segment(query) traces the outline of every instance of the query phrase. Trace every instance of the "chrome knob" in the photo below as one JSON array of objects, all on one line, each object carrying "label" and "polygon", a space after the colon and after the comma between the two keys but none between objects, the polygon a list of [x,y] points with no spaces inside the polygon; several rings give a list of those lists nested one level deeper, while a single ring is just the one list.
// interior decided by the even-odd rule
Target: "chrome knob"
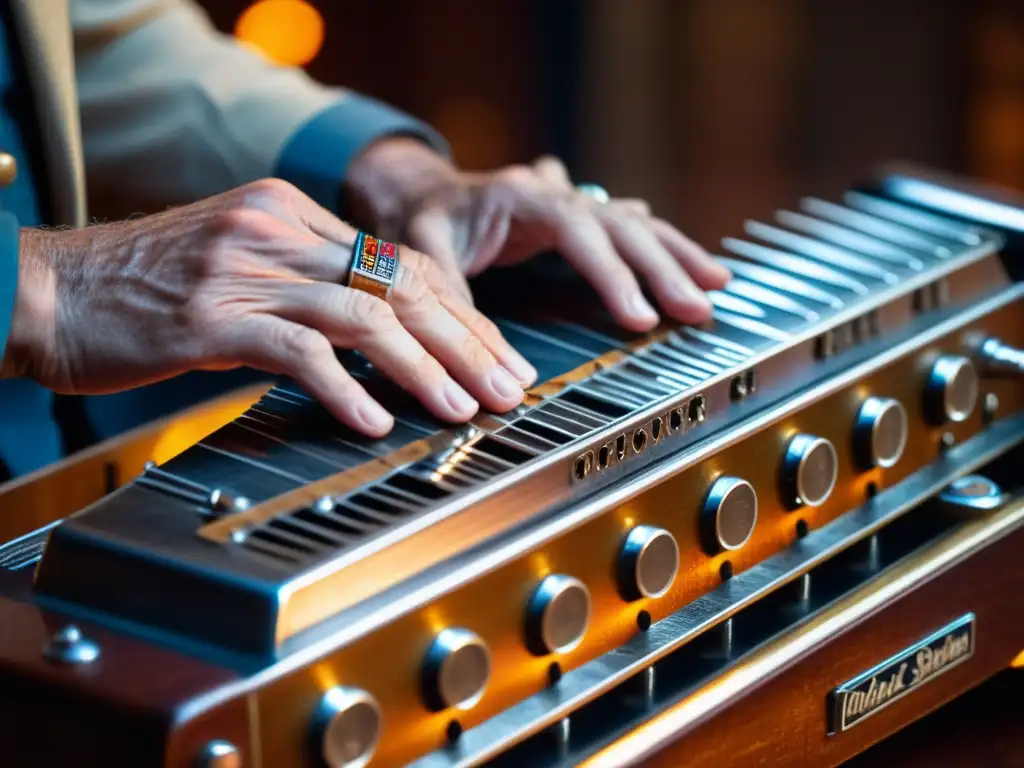
[{"label": "chrome knob", "polygon": [[367,764],[373,756],[379,740],[382,726],[382,714],[375,698],[361,689],[337,686],[325,692],[314,715],[313,724],[313,743],[319,748],[324,764],[330,768],[358,768]]},{"label": "chrome knob", "polygon": [[473,706],[482,696],[490,675],[490,654],[486,643],[472,631],[462,628],[446,628],[437,635],[426,656],[423,667],[423,692],[426,705],[436,711],[452,707],[467,709]]},{"label": "chrome knob", "polygon": [[994,337],[985,337],[978,335],[968,340],[968,346],[972,349],[974,362],[981,376],[999,379],[1024,380],[1024,350],[1018,349]]},{"label": "chrome knob", "polygon": [[673,583],[679,567],[679,548],[672,534],[661,528],[639,524],[628,533],[620,551],[618,566],[618,577],[621,594],[627,600],[632,601],[643,597],[656,598],[666,593]]},{"label": "chrome knob", "polygon": [[837,479],[838,459],[837,453],[831,442],[823,438],[807,434],[798,434],[789,441],[783,458],[781,483],[785,501],[793,508],[804,506],[817,507],[826,502],[832,493]]},{"label": "chrome knob", "polygon": [[866,471],[875,467],[888,468],[894,466],[902,456],[908,439],[908,417],[905,409],[899,401],[887,398],[869,397],[863,403],[857,414],[853,432],[854,452],[856,462],[859,468]]},{"label": "chrome knob", "polygon": [[946,355],[938,358],[931,369],[925,388],[925,409],[927,418],[933,425],[940,426],[948,421],[962,422],[970,416],[977,404],[979,385],[977,371],[972,361],[962,356]]},{"label": "chrome knob", "polygon": [[590,593],[582,581],[566,575],[553,574],[544,578],[529,600],[526,612],[526,635],[528,650],[537,655],[567,652],[576,647],[582,639],[588,627],[591,609]]},{"label": "chrome knob", "polygon": [[745,545],[752,535],[756,524],[758,512],[758,502],[756,492],[750,483],[742,479],[734,477],[719,477],[712,485],[705,500],[701,516],[701,536],[705,550],[712,555],[725,551],[736,550]]}]

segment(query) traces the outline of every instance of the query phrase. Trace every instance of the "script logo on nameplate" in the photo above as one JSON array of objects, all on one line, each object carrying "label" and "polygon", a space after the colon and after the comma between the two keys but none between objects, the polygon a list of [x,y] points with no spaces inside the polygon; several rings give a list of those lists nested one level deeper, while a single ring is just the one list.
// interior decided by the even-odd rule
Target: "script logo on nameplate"
[{"label": "script logo on nameplate", "polygon": [[893,703],[969,659],[973,655],[975,644],[975,615],[970,613],[947,625],[933,634],[830,692],[828,697],[829,733],[834,734],[848,730]]}]

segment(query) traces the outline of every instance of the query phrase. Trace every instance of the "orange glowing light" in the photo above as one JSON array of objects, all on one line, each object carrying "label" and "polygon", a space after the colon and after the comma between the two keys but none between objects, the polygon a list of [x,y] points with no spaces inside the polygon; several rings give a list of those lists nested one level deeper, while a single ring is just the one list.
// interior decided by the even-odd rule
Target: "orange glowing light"
[{"label": "orange glowing light", "polygon": [[273,62],[287,66],[304,66],[314,59],[321,49],[324,39],[324,21],[318,10],[305,0],[258,0],[243,12],[236,23],[235,36],[243,45],[257,51]]},{"label": "orange glowing light", "polygon": [[1024,650],[1011,662],[1011,668],[1024,668]]}]

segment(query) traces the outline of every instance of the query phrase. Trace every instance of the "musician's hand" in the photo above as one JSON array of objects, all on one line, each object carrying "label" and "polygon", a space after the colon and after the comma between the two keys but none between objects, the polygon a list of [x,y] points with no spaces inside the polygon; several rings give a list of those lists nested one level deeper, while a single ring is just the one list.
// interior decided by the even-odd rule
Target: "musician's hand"
[{"label": "musician's hand", "polygon": [[394,421],[341,366],[332,347],[358,349],[383,373],[415,395],[436,417],[455,422],[466,421],[482,406],[504,413],[523,401],[522,385],[531,384],[536,373],[485,318],[449,284],[434,261],[403,247],[391,304],[340,284],[347,272],[355,231],[284,182],[261,181],[195,204],[148,217],[73,231],[22,230],[18,297],[4,362],[4,375],[27,375],[59,393],[95,393],[116,391],[157,381],[191,370],[246,366],[293,377],[345,424],[370,435],[383,435]]},{"label": "musician's hand", "polygon": [[492,266],[517,263],[545,251],[558,250],[594,288],[619,322],[634,331],[648,330],[658,323],[658,315],[643,296],[636,273],[643,277],[664,313],[682,322],[702,322],[710,316],[711,306],[702,289],[723,288],[729,277],[728,271],[669,223],[652,216],[647,205],[639,200],[615,200],[602,204],[576,190],[560,161],[546,157],[529,166],[517,166],[489,173],[460,173],[449,162],[416,140],[397,137],[376,143],[354,162],[347,180],[350,200],[386,239],[399,239],[436,259],[469,296],[463,275],[472,276]]}]

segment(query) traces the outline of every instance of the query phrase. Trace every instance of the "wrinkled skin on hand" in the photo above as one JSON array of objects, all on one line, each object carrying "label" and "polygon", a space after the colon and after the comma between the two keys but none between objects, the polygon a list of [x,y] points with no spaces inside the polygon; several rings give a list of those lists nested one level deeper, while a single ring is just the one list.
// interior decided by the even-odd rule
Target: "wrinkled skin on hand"
[{"label": "wrinkled skin on hand", "polygon": [[469,292],[465,279],[489,268],[517,263],[546,251],[558,251],[596,291],[617,322],[632,331],[649,331],[659,323],[658,313],[644,297],[639,280],[645,281],[663,314],[680,322],[699,323],[709,319],[712,306],[703,291],[725,287],[730,272],[672,225],[652,215],[645,201],[614,199],[604,204],[576,190],[561,162],[547,156],[530,165],[514,166],[487,173],[460,172],[451,163],[414,139],[383,139],[358,158],[349,173],[348,190],[352,204],[385,239],[399,239],[437,260],[468,298]]},{"label": "wrinkled skin on hand", "polygon": [[537,373],[451,283],[433,261],[403,246],[391,303],[340,285],[349,268],[355,231],[286,183],[268,179],[162,214],[72,231],[22,230],[18,299],[4,363],[4,375],[26,375],[61,393],[102,393],[128,389],[198,369],[225,369],[246,366],[292,377],[341,421],[363,433],[379,436],[391,429],[394,419],[341,367],[333,348],[358,349],[384,374],[412,393],[437,417],[454,422],[466,421],[480,406],[501,413],[519,404]]}]

